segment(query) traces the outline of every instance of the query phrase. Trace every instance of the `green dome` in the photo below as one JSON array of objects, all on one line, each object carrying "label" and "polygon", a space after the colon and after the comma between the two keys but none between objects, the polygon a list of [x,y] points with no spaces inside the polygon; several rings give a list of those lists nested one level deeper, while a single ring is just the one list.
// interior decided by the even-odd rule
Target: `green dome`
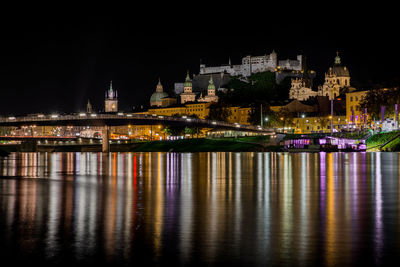
[{"label": "green dome", "polygon": [[161,101],[162,98],[167,97],[168,97],[168,94],[165,92],[154,92],[151,96],[150,100],[151,104],[153,102],[157,102]]}]

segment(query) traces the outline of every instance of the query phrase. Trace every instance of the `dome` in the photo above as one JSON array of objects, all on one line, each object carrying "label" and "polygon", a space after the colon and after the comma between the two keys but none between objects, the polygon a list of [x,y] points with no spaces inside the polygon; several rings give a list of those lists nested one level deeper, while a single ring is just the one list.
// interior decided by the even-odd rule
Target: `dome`
[{"label": "dome", "polygon": [[337,53],[337,56],[335,58],[335,63],[333,67],[329,70],[331,74],[335,74],[338,77],[350,77],[349,71],[348,70],[345,66],[341,65],[341,59],[339,56],[339,52],[335,52]]},{"label": "dome", "polygon": [[348,70],[345,66],[339,65],[334,65],[331,70],[332,75],[333,74],[336,74],[337,77],[350,77],[349,71]]},{"label": "dome", "polygon": [[153,102],[160,102],[162,98],[167,97],[168,97],[168,94],[165,92],[154,92],[151,96],[150,100],[151,104]]}]

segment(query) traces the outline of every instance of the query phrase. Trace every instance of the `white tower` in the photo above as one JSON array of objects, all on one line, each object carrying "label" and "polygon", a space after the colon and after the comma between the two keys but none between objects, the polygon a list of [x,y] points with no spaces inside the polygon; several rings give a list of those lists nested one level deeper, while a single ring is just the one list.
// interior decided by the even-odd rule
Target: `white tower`
[{"label": "white tower", "polygon": [[105,112],[118,112],[118,96],[117,91],[114,91],[112,87],[112,82],[111,80],[109,90],[106,91],[105,98]]}]

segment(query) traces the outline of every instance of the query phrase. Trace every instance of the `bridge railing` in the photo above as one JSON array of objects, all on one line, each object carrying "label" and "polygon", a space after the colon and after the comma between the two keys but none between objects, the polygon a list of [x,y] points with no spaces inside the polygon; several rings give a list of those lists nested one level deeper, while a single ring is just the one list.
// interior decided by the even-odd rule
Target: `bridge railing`
[{"label": "bridge railing", "polygon": [[28,116],[14,117],[12,116],[4,118],[0,118],[0,123],[30,123],[34,124],[36,122],[63,121],[75,121],[90,120],[123,119],[129,120],[132,119],[138,119],[158,121],[168,121],[183,122],[193,124],[197,124],[204,125],[204,127],[211,126],[210,128],[219,127],[223,127],[241,130],[266,131],[259,126],[255,126],[211,120],[187,117],[185,118],[173,117],[160,115],[150,114],[119,113],[115,114],[106,114],[84,113],[74,115],[59,115],[53,114],[47,115],[41,114],[33,116]]}]

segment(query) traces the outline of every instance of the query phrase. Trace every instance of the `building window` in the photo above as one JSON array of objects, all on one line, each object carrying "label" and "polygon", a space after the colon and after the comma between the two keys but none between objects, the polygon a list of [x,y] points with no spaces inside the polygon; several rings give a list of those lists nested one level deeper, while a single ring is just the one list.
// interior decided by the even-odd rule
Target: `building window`
[{"label": "building window", "polygon": [[353,97],[350,97],[350,102],[354,101],[353,100]]}]

